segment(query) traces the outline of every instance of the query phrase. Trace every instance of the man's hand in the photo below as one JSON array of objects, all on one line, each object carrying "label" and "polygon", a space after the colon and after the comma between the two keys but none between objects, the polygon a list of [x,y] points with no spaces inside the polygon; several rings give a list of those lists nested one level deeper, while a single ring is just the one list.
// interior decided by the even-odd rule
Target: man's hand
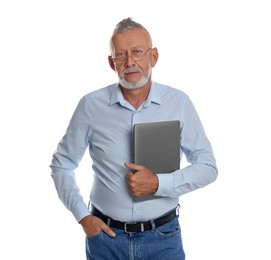
[{"label": "man's hand", "polygon": [[127,181],[130,193],[134,196],[137,197],[141,197],[153,194],[157,191],[159,183],[157,175],[145,167],[140,165],[128,163],[123,164],[131,171],[127,175]]},{"label": "man's hand", "polygon": [[85,217],[80,221],[80,222],[87,236],[94,236],[103,231],[104,232],[110,236],[113,237],[117,236],[116,235],[110,228],[110,227],[105,224],[101,219],[95,216],[90,215]]}]

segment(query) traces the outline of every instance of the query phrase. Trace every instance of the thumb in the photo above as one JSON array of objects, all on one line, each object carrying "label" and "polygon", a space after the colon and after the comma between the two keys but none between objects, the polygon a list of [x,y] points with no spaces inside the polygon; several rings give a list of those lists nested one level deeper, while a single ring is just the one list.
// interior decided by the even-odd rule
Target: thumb
[{"label": "thumb", "polygon": [[130,169],[128,170],[136,171],[140,170],[144,167],[141,165],[140,165],[132,163],[125,162],[124,164],[126,168]]}]

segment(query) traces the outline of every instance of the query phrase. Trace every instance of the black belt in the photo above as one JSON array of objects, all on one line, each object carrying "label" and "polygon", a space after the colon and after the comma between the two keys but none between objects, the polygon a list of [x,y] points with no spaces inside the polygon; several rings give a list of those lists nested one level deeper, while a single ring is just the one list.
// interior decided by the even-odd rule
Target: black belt
[{"label": "black belt", "polygon": [[175,210],[159,218],[152,220],[154,221],[142,222],[123,222],[114,220],[111,218],[102,214],[99,210],[94,207],[92,207],[92,215],[93,215],[100,218],[101,219],[107,224],[112,227],[122,230],[126,233],[132,233],[148,231],[153,229],[153,226],[158,227],[174,219],[177,215]]}]

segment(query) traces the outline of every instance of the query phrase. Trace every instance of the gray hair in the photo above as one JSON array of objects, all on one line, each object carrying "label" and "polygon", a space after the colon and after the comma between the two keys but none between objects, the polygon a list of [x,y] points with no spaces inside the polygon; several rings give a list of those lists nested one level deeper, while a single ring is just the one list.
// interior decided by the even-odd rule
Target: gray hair
[{"label": "gray hair", "polygon": [[139,23],[136,22],[131,19],[133,18],[127,18],[125,19],[124,19],[117,24],[113,32],[113,35],[120,32],[124,32],[129,30],[132,29],[140,28],[141,29],[145,29],[147,31],[144,26],[143,26]]},{"label": "gray hair", "polygon": [[150,35],[148,31],[144,26],[139,23],[136,22],[131,19],[133,18],[126,18],[119,22],[116,26],[111,37],[110,44],[111,46],[112,42],[112,39],[114,35],[118,33],[125,32],[131,29],[141,29],[145,30],[148,35],[149,36],[151,45],[152,45],[152,40]]}]

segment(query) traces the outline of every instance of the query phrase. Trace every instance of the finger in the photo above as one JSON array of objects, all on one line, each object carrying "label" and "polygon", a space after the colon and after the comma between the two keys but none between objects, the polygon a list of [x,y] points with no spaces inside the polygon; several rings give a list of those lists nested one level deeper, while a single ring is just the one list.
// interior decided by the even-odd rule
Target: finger
[{"label": "finger", "polygon": [[108,235],[112,237],[116,237],[115,231],[114,233],[113,231],[109,226],[104,223],[103,223],[100,228],[102,228],[100,229]]},{"label": "finger", "polygon": [[126,168],[130,169],[128,170],[138,171],[143,169],[144,167],[144,166],[136,164],[130,163],[125,162],[124,164]]},{"label": "finger", "polygon": [[133,180],[135,177],[136,176],[132,173],[128,173],[126,176],[126,177],[129,182],[133,181]]}]

